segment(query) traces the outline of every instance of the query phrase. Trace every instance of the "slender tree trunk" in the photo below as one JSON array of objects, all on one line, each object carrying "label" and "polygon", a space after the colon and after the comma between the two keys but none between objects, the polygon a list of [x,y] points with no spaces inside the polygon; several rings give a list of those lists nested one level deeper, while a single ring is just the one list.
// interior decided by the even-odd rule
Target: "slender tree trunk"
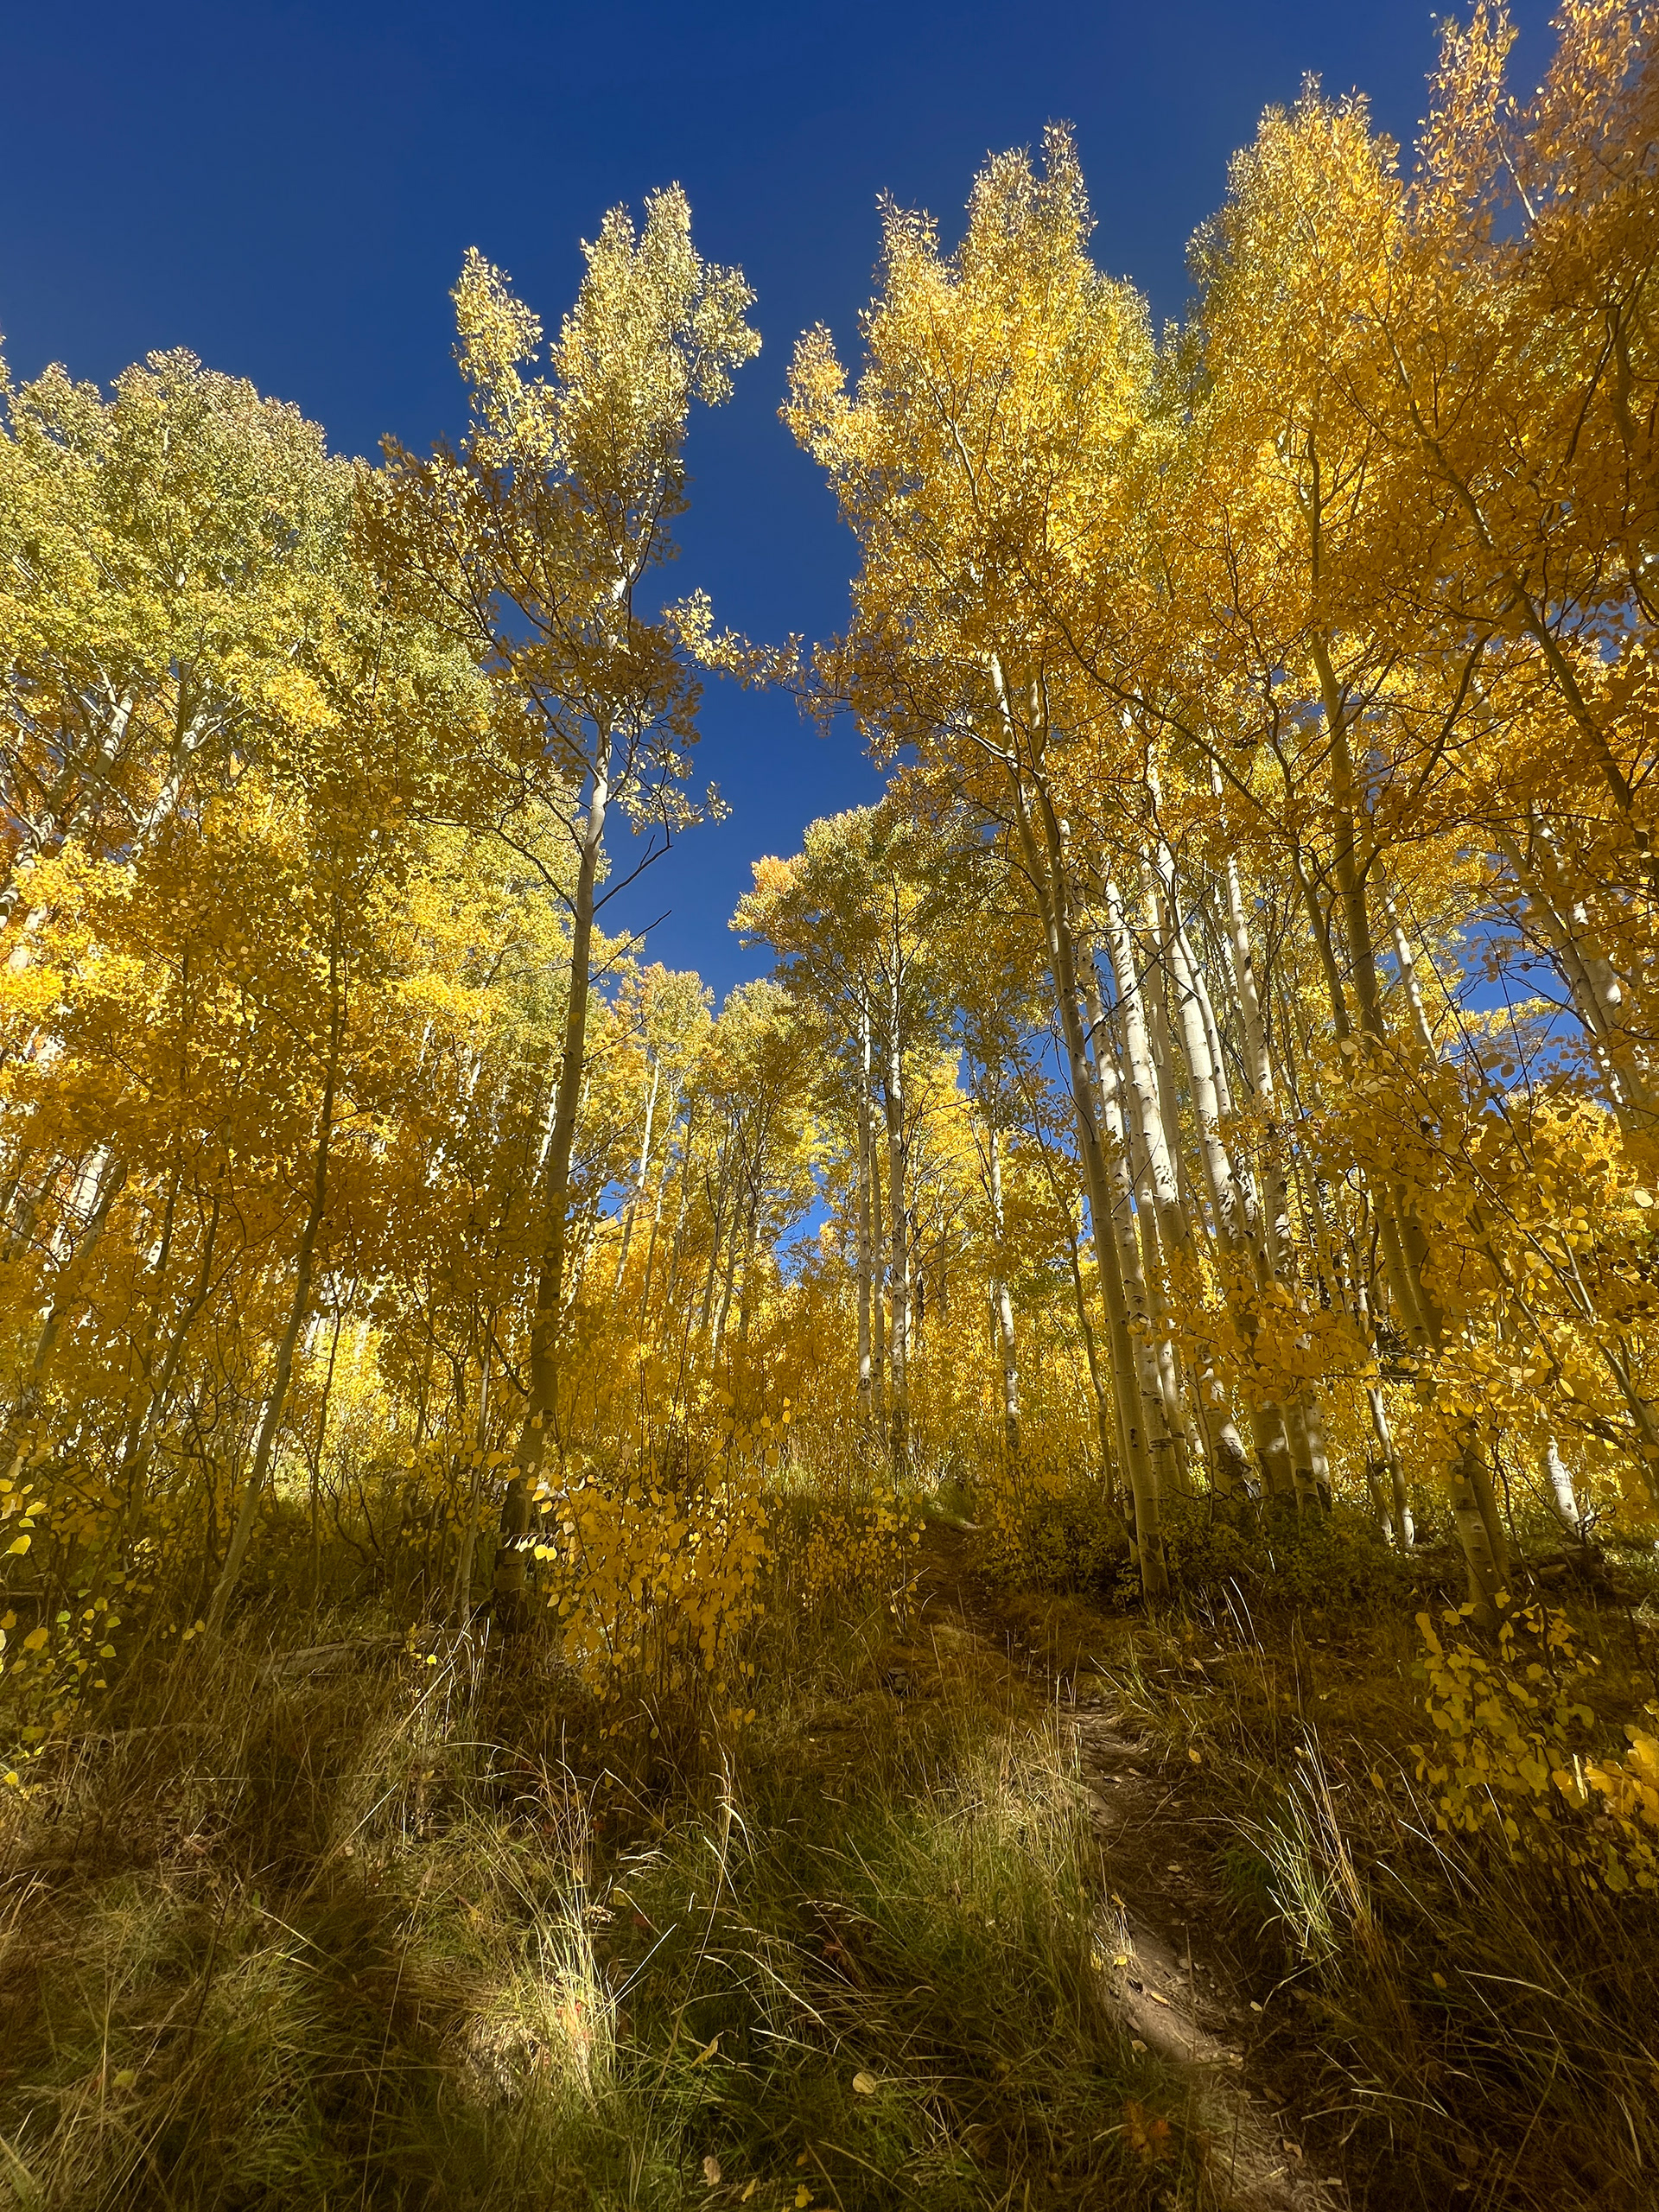
[{"label": "slender tree trunk", "polygon": [[715,1319],[710,1344],[711,1357],[717,1356],[724,1338],[746,1228],[754,1203],[751,1179],[750,1187],[739,1190],[733,1213],[719,1303]]},{"label": "slender tree trunk", "polygon": [[1144,1592],[1154,1602],[1167,1595],[1168,1578],[1160,1522],[1158,1478],[1149,1442],[1132,1315],[1112,1219],[1112,1179],[1095,1106],[1092,1075],[1083,1024],[1080,978],[1068,915],[1068,896],[1058,819],[1042,780],[1021,768],[1014,748],[1010,708],[996,670],[1002,714],[1011,738],[1007,760],[1017,834],[1028,878],[1037,892],[1065,1052],[1093,1241],[1107,1319],[1121,1459],[1134,1503],[1136,1541]]},{"label": "slender tree trunk", "polygon": [[886,1308],[884,1287],[887,1268],[885,1179],[879,1159],[879,1149],[873,1129],[871,1145],[870,1202],[872,1220],[871,1349],[873,1369],[872,1409],[883,1433],[887,1430],[888,1398],[887,1389]]},{"label": "slender tree trunk", "polygon": [[[1255,1300],[1272,1277],[1255,1192],[1237,1170],[1220,1130],[1223,1111],[1211,1039],[1194,982],[1192,948],[1180,922],[1171,857],[1166,848],[1152,874],[1163,909],[1160,931],[1166,989],[1173,999],[1180,1042],[1188,1072],[1198,1147],[1222,1262],[1223,1286],[1233,1318],[1246,1342],[1253,1344],[1260,1330]],[[1268,1497],[1315,1503],[1310,1469],[1297,1462],[1283,1406],[1264,1396],[1249,1402],[1249,1415],[1256,1453]]]},{"label": "slender tree trunk", "polygon": [[1554,1516],[1575,1544],[1581,1547],[1585,1544],[1584,1523],[1571,1474],[1560,1454],[1556,1439],[1553,1434],[1547,1439],[1544,1457],[1547,1500]]},{"label": "slender tree trunk", "polygon": [[211,1649],[220,1637],[226,1613],[243,1567],[266,1483],[286,1402],[296,1351],[309,1311],[315,1249],[326,1211],[335,1100],[345,1015],[343,982],[337,947],[331,948],[329,1046],[314,1153],[311,1191],[297,1254],[293,1294],[256,1440],[253,1460],[233,1526],[225,1562],[213,1592],[205,1625],[204,1643]]},{"label": "slender tree trunk", "polygon": [[[639,1309],[642,1320],[648,1318],[656,1260],[661,1236],[662,1220],[666,1192],[671,1172],[677,1113],[677,1106],[667,1141],[664,1145],[661,1168],[658,1179]],[[688,1122],[687,1143],[690,1134]]]},{"label": "slender tree trunk", "polygon": [[1376,1496],[1379,1520],[1399,1551],[1408,1555],[1414,1541],[1414,1534],[1402,1465],[1379,1382],[1369,1382],[1366,1387],[1369,1407],[1377,1450],[1375,1460],[1368,1460],[1368,1471],[1375,1466]]},{"label": "slender tree trunk", "polygon": [[[1147,1443],[1160,1489],[1186,1490],[1187,1442],[1177,1387],[1173,1384],[1173,1350],[1158,1327],[1160,1296],[1156,1282],[1143,1266],[1141,1245],[1136,1231],[1134,1179],[1122,1084],[1105,1016],[1093,951],[1077,941],[1074,927],[1073,936],[1084,1010],[1097,1128],[1101,1131],[1112,1192],[1111,1225],[1130,1314],[1138,1394],[1145,1411]],[[1172,1374],[1165,1373],[1166,1357],[1172,1362]]]},{"label": "slender tree trunk", "polygon": [[[1128,1084],[1124,1091],[1139,1167],[1135,1199],[1148,1252],[1147,1279],[1156,1287],[1160,1370],[1167,1404],[1179,1407],[1181,1378],[1173,1344],[1172,1268],[1189,1287],[1196,1283],[1196,1249],[1165,1105],[1166,1089],[1154,1047],[1154,1013],[1146,988],[1148,974],[1157,974],[1156,958],[1137,945],[1133,921],[1119,887],[1109,876],[1103,886],[1107,945],[1116,982]],[[1191,1395],[1201,1436],[1206,1440],[1211,1480],[1222,1496],[1241,1499],[1249,1463],[1213,1368],[1207,1367],[1196,1377]]]},{"label": "slender tree trunk", "polygon": [[[1323,639],[1311,639],[1330,748],[1334,836],[1332,861],[1361,1033],[1382,1043],[1387,1035],[1366,890],[1370,855],[1363,861],[1358,849],[1358,825],[1363,802],[1351,751],[1349,712]],[[1475,1419],[1463,1422],[1447,1476],[1452,1516],[1464,1554],[1474,1616],[1485,1626],[1496,1622],[1497,1597],[1508,1587],[1508,1547]],[[1426,1280],[1430,1240],[1404,1192],[1386,1186],[1378,1192],[1382,1246],[1396,1295],[1419,1349],[1437,1355],[1444,1344],[1444,1322]]]},{"label": "slender tree trunk", "polygon": [[1139,1564],[1135,1530],[1122,1518],[1117,1488],[1122,1454],[1115,1398],[1110,1395],[1101,1367],[1096,1332],[1090,1314],[1071,1199],[1062,1188],[1044,1138],[1035,1102],[1026,1090],[1033,1140],[1065,1238],[1076,1315],[1084,1352],[1097,1438],[1103,1484],[1111,1515],[1127,1540],[1132,1559]]},{"label": "slender tree trunk", "polygon": [[1018,1455],[1020,1445],[1020,1402],[1018,1361],[1013,1309],[1004,1262],[1005,1228],[1000,1136],[994,1111],[986,1116],[988,1183],[993,1237],[998,1259],[989,1289],[1000,1354],[1004,1446],[1011,1459]]},{"label": "slender tree trunk", "polygon": [[620,1293],[637,1209],[644,1192],[650,1156],[653,1122],[661,1077],[660,1054],[652,1052],[652,1080],[648,1094],[639,1160],[624,1214],[613,1290]]},{"label": "slender tree trunk", "polygon": [[861,1422],[868,1423],[873,1411],[874,1378],[872,1351],[872,1322],[874,1263],[872,1182],[874,1163],[871,1102],[873,1074],[872,1022],[868,992],[861,992],[859,1003],[860,1045],[857,1110],[858,1173],[856,1238],[857,1250],[857,1409]]},{"label": "slender tree trunk", "polygon": [[888,1165],[888,1229],[890,1239],[889,1446],[895,1471],[903,1472],[908,1464],[909,1362],[911,1316],[907,1154],[899,969],[896,958],[890,992],[883,1097]]},{"label": "slender tree trunk", "polygon": [[1527,854],[1515,838],[1500,830],[1494,840],[1510,865],[1524,901],[1524,916],[1547,945],[1567,988],[1609,1099],[1626,1128],[1649,1133],[1659,1123],[1659,1084],[1655,1083],[1652,1043],[1631,1033],[1628,1020],[1628,989],[1609,960],[1595,947],[1590,915],[1565,882],[1548,835],[1535,821]]},{"label": "slender tree trunk", "polygon": [[221,1217],[222,1191],[214,1189],[194,1282],[175,1323],[167,1351],[142,1411],[131,1420],[123,1440],[116,1486],[122,1495],[122,1534],[141,1522],[154,1433],[165,1415],[193,1326],[211,1293],[213,1264]]},{"label": "slender tree trunk", "polygon": [[494,1316],[489,1316],[482,1351],[475,1460],[464,1510],[464,1517],[459,1537],[454,1579],[451,1595],[450,1618],[455,1631],[464,1631],[471,1623],[473,1610],[473,1586],[478,1529],[479,1505],[485,1459],[488,1446],[491,1375],[491,1332]]},{"label": "slender tree trunk", "polygon": [[586,1032],[591,987],[590,963],[595,896],[608,801],[608,744],[602,742],[592,772],[588,804],[579,847],[563,1048],[542,1185],[545,1217],[543,1251],[529,1339],[526,1406],[513,1468],[503,1497],[494,1582],[497,1615],[508,1630],[522,1625],[532,1491],[543,1464],[549,1428],[556,1414],[570,1209],[570,1169],[586,1065]]},{"label": "slender tree trunk", "polygon": [[733,1160],[738,1141],[734,1134],[728,1135],[720,1156],[720,1177],[711,1202],[711,1243],[697,1330],[699,1338],[707,1340],[713,1323],[715,1291],[720,1278],[720,1264],[726,1233],[726,1211],[733,1178]]},{"label": "slender tree trunk", "polygon": [[29,1461],[34,1440],[29,1432],[37,1414],[67,1313],[78,1303],[78,1279],[100,1241],[111,1211],[128,1178],[128,1164],[105,1150],[83,1229],[61,1257],[59,1279],[38,1332],[28,1373],[5,1427],[0,1448],[0,1465],[5,1465],[9,1478],[15,1483]]},{"label": "slender tree trunk", "polygon": [[343,1319],[343,1308],[336,1302],[328,1361],[321,1397],[316,1438],[308,1477],[308,1529],[310,1611],[314,1636],[321,1595],[320,1501],[323,1454],[326,1442],[327,1424]]}]

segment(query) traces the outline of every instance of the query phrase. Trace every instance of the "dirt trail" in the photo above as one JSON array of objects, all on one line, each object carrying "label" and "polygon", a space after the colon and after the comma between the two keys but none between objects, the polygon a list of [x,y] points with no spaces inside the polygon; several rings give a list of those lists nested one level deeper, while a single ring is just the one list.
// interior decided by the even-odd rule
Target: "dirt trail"
[{"label": "dirt trail", "polygon": [[951,1614],[988,1644],[1016,1655],[1061,1694],[1062,1722],[1075,1732],[1081,1775],[1103,1851],[1104,1885],[1098,1930],[1103,1974],[1133,2037],[1180,2071],[1190,2088],[1189,2118],[1211,2146],[1205,2202],[1217,2212],[1345,2212],[1350,2200],[1342,2183],[1309,2171],[1295,2126],[1254,2059],[1262,2014],[1243,1993],[1230,1960],[1206,1930],[1215,1914],[1190,1863],[1209,1849],[1184,1826],[1179,1796],[1158,1759],[1131,1734],[1108,1705],[1077,1705],[1076,1680],[1058,1676],[1020,1642],[972,1571],[967,1533],[934,1522],[924,1541],[918,1590],[921,1621]]}]

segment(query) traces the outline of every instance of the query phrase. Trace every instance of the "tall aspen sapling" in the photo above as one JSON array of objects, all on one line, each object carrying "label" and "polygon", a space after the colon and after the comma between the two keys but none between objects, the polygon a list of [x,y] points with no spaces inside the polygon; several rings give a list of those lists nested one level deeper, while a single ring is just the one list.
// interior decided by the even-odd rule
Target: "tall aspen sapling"
[{"label": "tall aspen sapling", "polygon": [[557,1414],[560,1348],[567,1315],[572,1159],[586,1060],[594,932],[612,811],[661,842],[704,816],[684,793],[700,691],[675,622],[650,616],[640,598],[646,576],[672,553],[671,524],[685,507],[684,442],[692,402],[720,404],[760,341],[743,319],[753,299],[740,274],[704,262],[691,243],[690,204],[677,186],[652,195],[639,233],[624,209],[612,209],[590,245],[580,296],[535,374],[543,327],[480,253],[469,251],[455,290],[459,364],[469,392],[469,426],[459,446],[423,461],[392,446],[377,517],[386,553],[472,645],[498,690],[503,791],[498,834],[518,842],[526,814],[548,809],[566,831],[569,867],[559,882],[572,923],[565,1029],[541,1185],[545,1224],[526,1359],[524,1419],[503,1503],[496,1598],[505,1618],[521,1613],[531,1501]]}]

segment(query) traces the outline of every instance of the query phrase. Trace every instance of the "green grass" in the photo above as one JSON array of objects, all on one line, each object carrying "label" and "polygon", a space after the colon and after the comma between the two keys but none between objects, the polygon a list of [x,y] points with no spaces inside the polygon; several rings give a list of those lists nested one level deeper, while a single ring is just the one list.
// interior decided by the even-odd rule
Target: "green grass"
[{"label": "green grass", "polygon": [[[1659,2196],[1659,1902],[1598,1891],[1554,1866],[1481,1840],[1443,1834],[1415,1776],[1411,1745],[1431,1735],[1416,1669],[1421,1575],[1393,1592],[1380,1580],[1359,1599],[1339,1578],[1323,1583],[1313,1605],[1300,1574],[1227,1590],[1198,1588],[1160,1622],[1114,1618],[1077,1600],[1014,1602],[1028,1640],[1074,1680],[1093,1684],[1168,1761],[1170,1823],[1179,1825],[1217,1903],[1211,1935],[1231,1950],[1263,2012],[1255,2061],[1302,2119],[1309,2154],[1369,2211],[1554,2212],[1590,2205],[1644,2212]],[[1595,1700],[1609,1741],[1653,1693],[1654,1609],[1573,1601],[1580,1633],[1601,1662]]]},{"label": "green grass", "polygon": [[196,2208],[539,2207],[1128,2205],[1191,2197],[1196,2152],[1176,2125],[1159,2162],[1143,2164],[1126,2137],[1126,2105],[1176,2103],[1110,2016],[1092,1960],[1100,1867],[1065,1750],[1041,1703],[969,1637],[945,1635],[904,1647],[906,1697],[883,1686],[898,1649],[874,1618],[770,1630],[758,1721],[734,1745],[707,1745],[700,1773],[664,1774],[649,1746],[606,1738],[602,1714],[532,1648],[486,1668],[463,1649],[430,1668],[394,1660],[316,1678],[276,1674],[256,1660],[253,1623],[207,1678],[132,1689],[122,1733],[40,1761],[29,1801],[10,1808],[0,1972],[0,2203],[66,2212]]},{"label": "green grass", "polygon": [[[901,1624],[878,1599],[803,1610],[783,1548],[767,1618],[748,1635],[755,1721],[722,1736],[694,1704],[639,1713],[595,1703],[540,1638],[409,1652],[384,1616],[289,1621],[270,1597],[217,1654],[140,1657],[106,1700],[98,1733],[54,1741],[0,1807],[0,2205],[9,2212],[363,2212],[372,2207],[654,2212],[668,2207],[1032,2212],[1104,2206],[1215,2212],[1220,2184],[1205,2168],[1204,2094],[1131,2043],[1110,2001],[1113,1872],[1157,1885],[1168,1859],[1200,1869],[1205,1904],[1171,1895],[1167,1926],[1231,1956],[1255,2002],[1247,2075],[1268,2109],[1292,2114],[1313,2171],[1344,2177],[1355,2212],[1643,2212],[1659,2197],[1659,1911],[1438,1832],[1413,1778],[1409,1745],[1424,1733],[1412,1613],[1433,1594],[1435,1560],[1402,1567],[1332,1529],[1246,1578],[1189,1529],[1186,1597],[1155,1620],[1116,1596],[975,1589],[963,1530],[934,1531],[934,1569],[977,1613],[963,1624],[940,1601]],[[1104,1698],[1165,1763],[1144,1866],[1102,1863],[1065,1717],[1071,1696]],[[1608,1730],[1652,1692],[1654,1607],[1573,1597]],[[343,1647],[337,1663],[306,1672],[289,1647],[314,1639]]]}]

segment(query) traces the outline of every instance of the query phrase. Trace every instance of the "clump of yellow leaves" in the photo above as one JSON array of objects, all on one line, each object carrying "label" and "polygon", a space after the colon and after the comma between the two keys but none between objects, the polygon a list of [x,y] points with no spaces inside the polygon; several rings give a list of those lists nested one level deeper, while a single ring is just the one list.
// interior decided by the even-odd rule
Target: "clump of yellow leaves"
[{"label": "clump of yellow leaves", "polygon": [[[1537,1605],[1503,1612],[1495,1657],[1459,1634],[1443,1638],[1427,1612],[1416,1617],[1427,1650],[1426,1707],[1439,1737],[1433,1748],[1415,1747],[1417,1778],[1436,1791],[1437,1822],[1442,1832],[1498,1839],[1511,1851],[1545,1859],[1607,1891],[1659,1889],[1659,1736],[1636,1724],[1626,1726],[1630,1751],[1596,1758],[1583,1745],[1596,1717],[1580,1694],[1597,1662],[1579,1649],[1572,1622],[1560,1611]],[[1440,1616],[1444,1628],[1461,1632],[1472,1609],[1467,1605]],[[1649,1704],[1645,1717],[1659,1724],[1659,1705]]]},{"label": "clump of yellow leaves", "polygon": [[811,1613],[836,1598],[880,1599],[896,1619],[906,1619],[915,1586],[915,1553],[921,1541],[923,1525],[919,1512],[900,1503],[882,1503],[828,1511],[815,1517],[804,1540],[795,1577],[803,1610]]},{"label": "clump of yellow leaves", "polygon": [[752,1717],[741,1695],[753,1667],[739,1656],[740,1639],[762,1611],[759,1577],[770,1559],[768,1516],[758,1472],[735,1471],[715,1480],[670,1488],[639,1478],[613,1482],[592,1470],[573,1473],[561,1489],[537,1500],[545,1518],[543,1535],[533,1548],[544,1578],[547,1603],[562,1625],[563,1655],[585,1681],[601,1696],[615,1697],[626,1688],[641,1688],[655,1698],[715,1694],[728,1723],[741,1726]]},{"label": "clump of yellow leaves", "polygon": [[122,1624],[105,1597],[84,1589],[77,1593],[73,1605],[63,1605],[27,1627],[15,1608],[0,1616],[0,1786],[19,1788],[23,1767],[49,1738],[70,1720],[86,1691],[107,1688],[105,1668],[117,1656],[111,1636]]},{"label": "clump of yellow leaves", "polygon": [[974,1514],[981,1570],[992,1579],[1011,1586],[1034,1581],[1049,1587],[1085,1585],[1108,1580],[1120,1569],[1124,1554],[1119,1523],[1105,1510],[1094,1485],[1062,1459],[1004,1459],[981,1468],[976,1482]]}]

